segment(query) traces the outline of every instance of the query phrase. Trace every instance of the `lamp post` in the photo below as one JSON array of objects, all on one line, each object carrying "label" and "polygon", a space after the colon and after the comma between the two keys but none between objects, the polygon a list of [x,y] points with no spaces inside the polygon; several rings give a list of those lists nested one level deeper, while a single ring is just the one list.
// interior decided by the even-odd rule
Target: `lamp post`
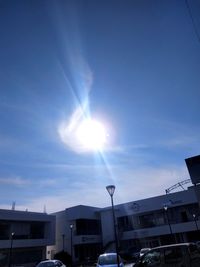
[{"label": "lamp post", "polygon": [[199,230],[198,227],[196,216],[196,214],[193,214],[193,217],[196,227],[197,232]]},{"label": "lamp post", "polygon": [[[173,235],[171,226],[168,215],[168,206],[166,205],[164,205],[165,215],[166,213],[167,222],[169,226],[170,233],[173,239]],[[175,240],[176,242],[176,239]]]},{"label": "lamp post", "polygon": [[9,258],[9,260],[8,267],[11,267],[12,261],[12,254],[13,242],[14,234],[16,233],[12,232],[11,234],[10,243]]},{"label": "lamp post", "polygon": [[113,185],[110,185],[106,186],[106,188],[111,198],[112,211],[113,221],[114,232],[115,240],[115,245],[117,257],[117,263],[118,267],[119,267],[120,264],[119,263],[118,245],[117,233],[116,226],[115,213],[114,208],[113,197],[115,189],[115,186]]},{"label": "lamp post", "polygon": [[73,224],[70,224],[70,228],[71,238],[71,266],[73,262],[73,245],[72,240],[73,242],[72,238],[73,230]]}]

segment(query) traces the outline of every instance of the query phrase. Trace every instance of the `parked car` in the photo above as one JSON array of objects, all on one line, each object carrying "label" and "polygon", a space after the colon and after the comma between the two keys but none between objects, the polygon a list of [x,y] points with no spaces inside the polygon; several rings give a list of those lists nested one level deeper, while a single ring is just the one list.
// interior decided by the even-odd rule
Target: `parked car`
[{"label": "parked car", "polygon": [[135,263],[134,267],[147,267],[149,266],[154,267],[152,266],[161,267],[173,266],[180,267],[199,267],[200,265],[200,253],[196,244],[194,243],[182,243],[178,244],[175,244],[163,246],[156,247],[152,249],[147,252]]},{"label": "parked car", "polygon": [[150,250],[150,248],[143,248],[140,250],[139,257],[142,257],[144,254]]},{"label": "parked car", "polygon": [[200,241],[197,241],[195,242],[198,248],[200,249]]},{"label": "parked car", "polygon": [[59,260],[46,260],[42,261],[35,266],[37,267],[66,267],[66,265],[65,265]]},{"label": "parked car", "polygon": [[146,252],[150,250],[150,248],[145,248],[139,249],[135,248],[131,249],[133,248],[127,250],[121,251],[120,250],[119,254],[123,260],[127,261],[128,262],[135,262]]},{"label": "parked car", "polygon": [[[98,257],[97,266],[98,267],[118,267],[117,254],[115,253],[104,253],[106,254],[102,254]],[[120,267],[124,267],[124,265],[122,260],[120,256],[118,254],[119,262]]]},{"label": "parked car", "polygon": [[128,261],[135,262],[139,257],[140,250],[137,249],[139,248],[133,247],[130,248],[126,250],[123,250],[119,251],[119,254],[123,260]]}]

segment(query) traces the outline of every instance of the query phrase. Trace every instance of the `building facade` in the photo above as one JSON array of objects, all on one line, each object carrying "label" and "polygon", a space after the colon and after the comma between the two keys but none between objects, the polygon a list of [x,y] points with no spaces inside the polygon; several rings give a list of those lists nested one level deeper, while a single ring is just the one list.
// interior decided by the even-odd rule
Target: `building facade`
[{"label": "building facade", "polygon": [[102,249],[102,238],[101,229],[100,212],[100,208],[79,205],[71,208],[68,208],[62,211],[54,213],[56,216],[56,246],[48,247],[48,254],[51,255],[63,251],[67,252],[72,257],[74,262],[82,262],[90,258],[94,259]]},{"label": "building facade", "polygon": [[[118,237],[119,241],[119,247],[123,250],[146,247],[153,247],[166,244],[178,242],[194,241],[200,239],[199,230],[199,205],[196,196],[194,187],[191,187],[187,190],[183,191],[150,198],[118,205],[115,208],[115,212],[117,220]],[[108,236],[106,229],[107,227],[105,222],[108,215],[108,211],[104,209],[101,213],[102,232],[103,234],[102,240],[104,245],[111,239],[111,235]]]},{"label": "building facade", "polygon": [[[184,191],[164,195],[117,205],[114,206],[115,212],[119,251],[123,254],[136,251],[143,247],[152,247],[171,243],[200,240],[199,204],[195,193],[197,188],[193,186]],[[72,256],[74,262],[80,262],[90,260],[95,260],[100,253],[107,251],[111,251],[115,249],[114,227],[111,207],[103,208],[98,208],[80,205],[55,213],[56,217],[56,246],[52,248],[54,253],[63,250]]]},{"label": "building facade", "polygon": [[15,266],[25,266],[29,267],[35,266],[35,263],[45,258],[46,258],[46,246],[55,244],[55,216],[42,213],[30,212],[26,211],[6,210],[0,210],[0,267]]}]

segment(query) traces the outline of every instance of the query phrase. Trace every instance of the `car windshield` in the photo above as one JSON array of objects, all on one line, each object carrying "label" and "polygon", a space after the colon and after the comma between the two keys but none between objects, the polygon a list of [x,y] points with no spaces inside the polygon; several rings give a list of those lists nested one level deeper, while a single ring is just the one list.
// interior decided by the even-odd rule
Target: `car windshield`
[{"label": "car windshield", "polygon": [[114,254],[109,254],[105,255],[101,255],[99,258],[99,262],[98,260],[99,265],[104,265],[117,264],[117,256]]},{"label": "car windshield", "polygon": [[150,248],[142,248],[140,251],[141,254],[143,254],[150,250]]},{"label": "car windshield", "polygon": [[44,263],[40,263],[37,267],[55,267],[55,266],[54,262],[42,262]]}]

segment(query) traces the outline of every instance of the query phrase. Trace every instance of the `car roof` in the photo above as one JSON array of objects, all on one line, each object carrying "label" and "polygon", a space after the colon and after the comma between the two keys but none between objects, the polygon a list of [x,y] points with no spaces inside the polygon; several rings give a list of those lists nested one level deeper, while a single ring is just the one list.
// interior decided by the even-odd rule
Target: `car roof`
[{"label": "car roof", "polygon": [[55,262],[54,263],[60,260],[44,260],[39,263],[51,262]]},{"label": "car roof", "polygon": [[111,252],[109,253],[105,253],[98,256],[101,256],[114,255],[117,255],[117,253]]},{"label": "car roof", "polygon": [[195,243],[191,242],[187,242],[183,243],[179,243],[166,245],[165,245],[152,248],[152,250],[157,249],[165,248],[172,247],[187,246],[196,245]]},{"label": "car roof", "polygon": [[142,248],[140,251],[140,252],[152,249],[150,248]]}]

